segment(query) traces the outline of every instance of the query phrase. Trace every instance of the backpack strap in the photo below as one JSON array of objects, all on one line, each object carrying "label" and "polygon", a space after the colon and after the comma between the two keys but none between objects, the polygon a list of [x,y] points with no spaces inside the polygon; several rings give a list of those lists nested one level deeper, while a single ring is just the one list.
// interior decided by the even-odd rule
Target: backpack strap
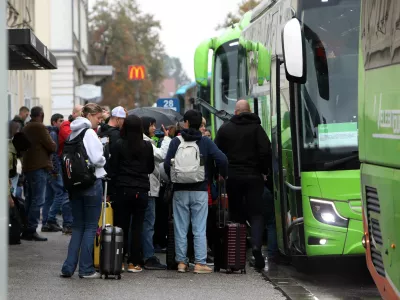
[{"label": "backpack strap", "polygon": [[[88,129],[89,128],[85,128],[74,138],[77,139],[83,140],[84,137],[86,132]],[[71,141],[71,134],[70,134],[67,139],[67,141]]]},{"label": "backpack strap", "polygon": [[[181,135],[179,136],[177,136],[181,143],[186,142]],[[195,141],[188,141],[191,142],[195,142],[199,147],[199,144],[201,140],[202,139]]]},{"label": "backpack strap", "polygon": [[82,130],[77,137],[78,137],[83,140],[87,130],[89,129],[87,128],[86,128]]}]

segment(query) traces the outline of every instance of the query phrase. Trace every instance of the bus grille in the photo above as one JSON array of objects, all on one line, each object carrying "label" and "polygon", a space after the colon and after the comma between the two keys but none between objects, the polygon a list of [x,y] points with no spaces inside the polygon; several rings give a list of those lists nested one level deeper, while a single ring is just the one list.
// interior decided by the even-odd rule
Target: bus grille
[{"label": "bus grille", "polygon": [[[385,270],[382,257],[381,252],[375,245],[383,246],[383,240],[379,222],[380,212],[380,205],[378,196],[377,189],[370,187],[366,186],[366,197],[367,219],[368,227],[370,243],[371,258],[374,266],[378,274],[385,277]],[[373,216],[370,214],[373,213]]]}]

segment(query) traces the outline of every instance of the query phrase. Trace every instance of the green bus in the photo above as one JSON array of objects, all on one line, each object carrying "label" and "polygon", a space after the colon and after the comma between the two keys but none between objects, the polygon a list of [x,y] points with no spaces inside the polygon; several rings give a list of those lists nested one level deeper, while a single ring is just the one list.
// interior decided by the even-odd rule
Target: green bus
[{"label": "green bus", "polygon": [[[239,39],[237,75],[233,74],[228,77],[238,77],[237,98],[248,99],[259,116],[272,144],[274,193],[278,244],[281,253],[294,257],[364,255],[365,251],[361,242],[363,234],[360,182],[360,162],[358,158],[358,134],[357,105],[358,83],[358,45],[360,0],[271,0],[264,1],[252,11],[249,25],[242,31]],[[285,39],[283,29],[292,25],[296,21],[302,33],[299,46],[289,37]],[[198,69],[195,74],[198,80],[205,71]],[[232,105],[226,108],[232,113]],[[284,49],[293,50],[285,54]]]},{"label": "green bus", "polygon": [[381,294],[384,299],[400,299],[400,203],[399,198],[400,190],[400,86],[398,81],[400,77],[400,1],[382,0],[378,1],[362,0],[359,70],[359,154],[361,162],[361,179],[365,236],[363,240],[366,248],[367,266]]},{"label": "green bus", "polygon": [[[240,32],[249,24],[251,13],[247,12],[242,18],[240,22],[229,27],[219,36],[202,42],[197,48],[195,52],[195,56],[194,60],[196,81],[203,90],[211,86],[209,93],[209,100],[205,108],[207,111],[224,111],[228,112],[233,111],[237,100],[237,86],[239,81],[237,77],[237,69],[238,67],[237,56]],[[224,118],[214,114],[210,115],[206,113],[207,123],[210,127],[213,139],[215,138],[216,130],[222,125]],[[209,55],[210,49],[213,53],[212,58],[212,68],[210,75],[208,71]]]}]

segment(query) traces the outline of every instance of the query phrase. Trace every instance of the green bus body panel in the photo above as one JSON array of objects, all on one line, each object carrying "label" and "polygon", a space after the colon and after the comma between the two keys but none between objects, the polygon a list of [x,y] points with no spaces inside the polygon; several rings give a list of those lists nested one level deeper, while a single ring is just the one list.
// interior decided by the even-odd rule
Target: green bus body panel
[{"label": "green bus body panel", "polygon": [[[364,0],[361,21],[361,29],[370,28],[365,36],[360,36],[359,75],[359,100],[358,104],[359,114],[359,149],[361,164],[361,178],[362,200],[364,213],[363,217],[366,225],[365,231],[369,240],[369,245],[368,249],[371,253],[372,260],[368,262],[368,266],[381,295],[387,299],[397,296],[400,300],[400,87],[399,82],[400,74],[398,33],[396,21],[398,16],[399,6],[396,0],[390,4],[398,6],[389,9],[388,28],[390,39],[386,39],[376,42],[376,21],[372,18],[378,12],[366,10],[379,10],[380,6],[371,6],[370,2]],[[377,262],[383,266],[386,277],[379,275],[375,266]],[[387,47],[391,51],[378,51],[375,46],[378,42],[383,47]],[[371,193],[367,194],[366,188],[370,190],[376,189],[376,199],[371,198]],[[377,243],[374,238],[377,230],[381,237],[382,243]],[[382,5],[388,5],[388,0],[382,0]],[[390,59],[385,59],[389,52],[391,56]],[[377,260],[376,256],[381,257],[381,261]],[[373,245],[374,250],[369,250]]]},{"label": "green bus body panel", "polygon": [[365,85],[364,100],[362,101],[362,106],[364,117],[364,127],[362,132],[364,144],[361,146],[362,160],[375,164],[400,168],[400,160],[399,156],[400,148],[400,86],[399,82],[400,74],[400,66],[392,66],[394,67],[376,69],[367,71],[365,75]]},{"label": "green bus body panel", "polygon": [[[348,170],[344,171],[316,172],[302,172],[302,195],[303,211],[307,256],[336,255],[363,255],[365,252],[361,242],[363,234],[360,187],[360,170]],[[337,211],[341,216],[349,219],[349,223],[348,228],[339,227],[326,224],[320,222],[315,219],[311,209],[310,198],[333,201]],[[328,240],[325,245],[308,245],[307,240],[311,237]]]},{"label": "green bus body panel", "polygon": [[196,48],[195,53],[195,58],[194,62],[195,66],[195,81],[202,86],[205,87],[208,85],[208,56],[209,50],[212,46],[213,41],[214,40],[211,39],[204,41]]},{"label": "green bus body panel", "polygon": [[[212,38],[201,43],[196,49],[194,58],[195,80],[197,83],[203,86],[207,86],[207,80],[203,79],[208,77],[208,66],[209,50],[213,50],[213,57],[212,62],[211,77],[210,104],[215,107],[214,98],[214,62],[215,54],[219,47],[224,44],[230,41],[238,40],[240,36],[241,32],[250,22],[251,16],[251,12],[247,12],[242,18],[238,24],[234,24],[233,27],[228,27],[220,36]],[[214,116],[211,120],[211,132],[213,140],[216,136],[216,132],[215,119]]]},{"label": "green bus body panel", "polygon": [[[362,164],[362,173],[363,199],[366,199],[365,187],[376,187],[379,201],[380,213],[376,213],[371,210],[369,213],[371,217],[379,221],[379,226],[382,237],[382,245],[376,244],[376,247],[379,251],[383,261],[384,269],[386,273],[386,278],[390,278],[390,280],[398,291],[400,290],[400,217],[400,203],[399,199],[400,191],[400,170],[386,167],[367,164]],[[397,245],[394,249],[390,245]]]},{"label": "green bus body panel", "polygon": [[[399,10],[399,6],[396,2],[390,3],[398,7],[390,9],[388,27],[390,38],[379,41],[381,45],[390,48],[389,52],[376,53],[375,40],[376,22],[372,17],[377,12],[371,10],[377,10],[378,6],[370,6],[370,2],[364,0],[361,18],[361,29],[371,28],[371,35],[368,30],[366,35],[360,35],[359,84],[359,123],[363,126],[359,126],[359,140],[361,168],[362,197],[368,244],[369,257],[368,266],[381,295],[386,299],[400,298],[400,165],[400,86],[398,82],[400,75],[400,66],[398,56],[399,47],[396,20]],[[385,276],[379,275],[376,266],[383,271]],[[381,242],[377,241],[374,237],[381,235]],[[385,59],[388,53],[392,55],[389,60]],[[382,0],[382,5],[387,5],[387,0]],[[367,193],[367,189],[376,193]]]}]

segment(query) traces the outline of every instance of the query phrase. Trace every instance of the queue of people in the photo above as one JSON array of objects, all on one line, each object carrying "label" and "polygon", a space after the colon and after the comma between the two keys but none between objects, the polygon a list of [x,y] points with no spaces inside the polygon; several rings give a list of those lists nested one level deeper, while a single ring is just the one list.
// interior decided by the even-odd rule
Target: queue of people
[{"label": "queue of people", "polygon": [[[99,278],[100,274],[96,272],[93,262],[94,241],[102,208],[104,179],[108,184],[107,200],[111,202],[114,213],[114,225],[122,228],[124,232],[124,248],[128,257],[122,269],[130,273],[137,273],[143,270],[163,270],[167,268],[155,254],[154,239],[157,200],[160,196],[161,182],[173,182],[173,206],[176,261],[179,273],[189,271],[188,246],[188,231],[191,225],[193,236],[195,273],[212,273],[208,258],[214,239],[210,238],[215,220],[215,200],[218,196],[215,190],[219,175],[226,179],[231,219],[244,224],[248,219],[251,225],[253,254],[258,268],[263,268],[265,264],[261,251],[262,235],[264,231],[264,177],[269,173],[271,160],[270,143],[257,115],[251,113],[246,100],[237,101],[235,116],[221,127],[214,143],[201,113],[191,109],[183,115],[183,123],[165,128],[163,124],[157,124],[154,118],[129,115],[123,107],[115,107],[110,114],[94,103],[74,107],[71,115],[65,122],[61,114],[53,114],[50,127],[43,126],[44,114],[40,107],[29,109],[31,120],[25,125],[19,121],[27,117],[26,110],[22,109],[18,118],[10,122],[10,142],[17,131],[21,130],[30,146],[19,153],[14,149],[10,150],[11,155],[19,157],[22,162],[22,173],[25,177],[24,182],[26,225],[20,239],[43,241],[48,240],[36,231],[42,215],[42,232],[61,232],[71,236],[67,256],[61,270],[61,277],[72,277],[79,265],[78,275],[82,278]],[[87,156],[87,160],[95,178],[85,190],[67,191],[63,183],[61,160],[65,142],[81,140]],[[198,162],[181,157],[182,150],[192,146],[198,155]],[[154,138],[157,127],[162,129],[164,136],[158,144]],[[10,190],[15,197],[17,188],[14,175],[10,181]],[[63,219],[62,227],[58,225],[57,215],[60,211]],[[9,199],[11,206],[13,201],[11,195]],[[14,167],[14,159],[10,166]]]}]

